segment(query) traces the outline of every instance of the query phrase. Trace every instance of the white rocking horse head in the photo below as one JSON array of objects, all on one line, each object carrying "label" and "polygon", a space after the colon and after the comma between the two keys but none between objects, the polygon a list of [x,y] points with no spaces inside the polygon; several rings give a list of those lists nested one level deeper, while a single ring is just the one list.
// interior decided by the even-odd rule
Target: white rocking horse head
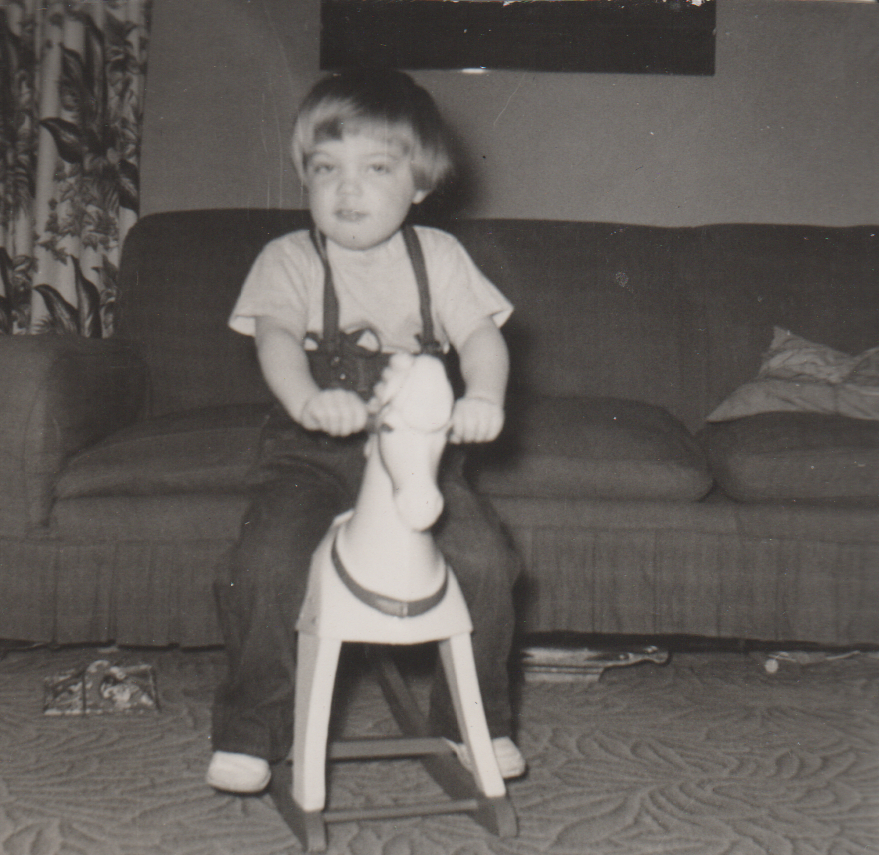
[{"label": "white rocking horse head", "polygon": [[371,434],[366,451],[368,457],[377,453],[392,484],[394,503],[400,518],[415,531],[424,531],[433,525],[443,510],[443,499],[436,482],[440,460],[448,438],[454,397],[444,366],[435,356],[402,354],[394,354],[376,389],[372,403]]},{"label": "white rocking horse head", "polygon": [[437,474],[450,429],[454,396],[442,363],[434,356],[393,355],[371,402],[367,460],[354,508],[338,516],[314,554],[306,597],[298,626],[303,631],[326,637],[408,644],[448,637],[450,633],[471,631],[469,615],[453,573],[438,548],[430,530],[443,510],[443,497],[437,485]]}]

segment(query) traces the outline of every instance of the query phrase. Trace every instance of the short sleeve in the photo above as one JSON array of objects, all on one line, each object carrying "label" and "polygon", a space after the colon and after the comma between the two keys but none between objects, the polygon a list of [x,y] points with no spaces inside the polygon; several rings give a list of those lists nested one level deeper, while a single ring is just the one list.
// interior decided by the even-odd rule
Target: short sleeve
[{"label": "short sleeve", "polygon": [[234,331],[251,336],[255,335],[256,317],[271,316],[285,326],[300,340],[304,338],[307,328],[309,304],[309,282],[314,281],[316,265],[319,261],[310,246],[307,232],[294,232],[268,243],[253,264],[230,316],[229,325]]},{"label": "short sleeve", "polygon": [[432,293],[436,302],[435,313],[452,345],[459,348],[478,325],[486,319],[491,319],[499,328],[507,321],[513,310],[513,305],[479,270],[465,249],[454,236],[436,229],[419,228],[418,233],[424,247]]}]

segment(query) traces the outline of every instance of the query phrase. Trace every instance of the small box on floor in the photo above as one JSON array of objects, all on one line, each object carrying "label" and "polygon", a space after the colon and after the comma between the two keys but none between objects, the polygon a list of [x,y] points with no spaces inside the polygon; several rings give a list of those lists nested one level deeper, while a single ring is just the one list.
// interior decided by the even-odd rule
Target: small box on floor
[{"label": "small box on floor", "polygon": [[44,715],[79,715],[158,710],[158,700],[154,668],[150,665],[115,665],[107,660],[96,660],[85,668],[47,677],[44,682]]}]

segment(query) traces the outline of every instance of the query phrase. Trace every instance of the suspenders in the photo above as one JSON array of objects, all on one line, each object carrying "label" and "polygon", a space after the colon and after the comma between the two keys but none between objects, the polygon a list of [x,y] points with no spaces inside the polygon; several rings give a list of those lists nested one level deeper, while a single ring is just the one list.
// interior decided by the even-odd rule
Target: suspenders
[{"label": "suspenders", "polygon": [[[389,358],[389,354],[367,349],[356,343],[365,330],[343,333],[339,327],[339,305],[326,250],[326,238],[316,229],[311,229],[310,236],[324,268],[323,312],[323,333],[316,350],[307,351],[315,381],[323,388],[347,388],[359,393],[364,399],[368,399]],[[415,276],[418,290],[422,332],[417,336],[422,352],[442,357],[442,348],[435,336],[431,307],[431,299],[424,256],[418,237],[413,227],[407,224],[402,227],[402,234]]]},{"label": "suspenders", "polygon": [[413,227],[407,224],[402,229],[404,239],[417,282],[422,323],[422,333],[417,336],[421,349],[421,353],[427,353],[433,355],[441,355],[442,351],[441,345],[435,339],[431,306],[431,299],[424,256],[418,237]]}]

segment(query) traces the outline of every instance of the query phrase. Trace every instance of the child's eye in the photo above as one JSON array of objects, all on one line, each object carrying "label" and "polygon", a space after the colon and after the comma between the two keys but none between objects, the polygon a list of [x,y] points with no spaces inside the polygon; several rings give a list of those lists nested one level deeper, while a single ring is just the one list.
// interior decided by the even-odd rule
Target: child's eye
[{"label": "child's eye", "polygon": [[391,173],[391,169],[389,164],[381,162],[371,164],[369,168],[373,173],[382,175]]},{"label": "child's eye", "polygon": [[319,162],[311,164],[310,171],[315,175],[326,175],[333,171],[333,165],[328,163],[323,163]]}]

